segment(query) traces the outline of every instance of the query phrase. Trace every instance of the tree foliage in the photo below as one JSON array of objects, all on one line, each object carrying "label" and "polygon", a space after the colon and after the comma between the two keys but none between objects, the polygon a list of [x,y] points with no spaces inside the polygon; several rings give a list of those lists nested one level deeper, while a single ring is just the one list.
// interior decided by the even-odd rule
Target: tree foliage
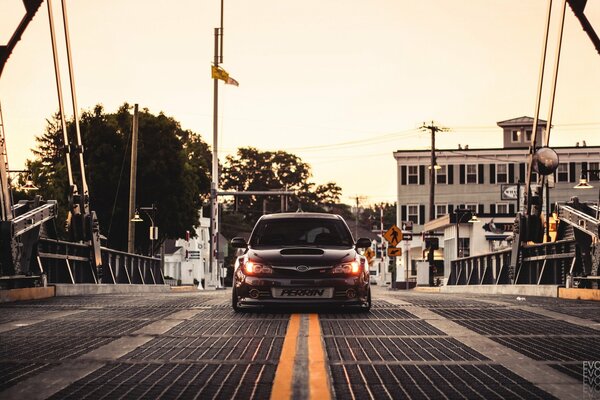
[{"label": "tree foliage", "polygon": [[[159,242],[167,238],[183,237],[186,230],[193,231],[193,227],[198,223],[198,210],[200,206],[200,195],[206,195],[210,189],[210,149],[200,136],[188,130],[183,130],[177,121],[160,113],[156,116],[145,109],[139,113],[139,131],[136,203],[141,207],[157,206],[155,222],[160,234]],[[85,150],[84,159],[92,210],[96,211],[100,224],[101,233],[108,238],[108,246],[117,249],[125,249],[127,245],[129,180],[131,152],[130,141],[132,118],[129,105],[125,104],[114,113],[106,113],[101,105],[82,113],[80,120],[80,129]],[[34,182],[40,189],[39,193],[45,198],[58,200],[60,205],[59,219],[63,221],[67,211],[68,177],[64,151],[64,139],[58,116],[49,120],[44,134],[36,138],[36,146],[33,159],[28,161],[28,167],[33,173]],[[145,222],[136,225],[136,242],[138,250],[147,251],[149,244],[149,218],[142,213]],[[73,174],[76,183],[81,181],[78,163],[73,164]],[[68,121],[69,138],[74,138],[74,121]]]},{"label": "tree foliage", "polygon": [[[365,227],[379,229],[382,221],[384,229],[385,230],[389,229],[392,225],[396,224],[396,207],[395,203],[382,203],[368,206],[360,210],[359,215],[359,223]],[[383,210],[383,221],[381,217],[381,210]]]},{"label": "tree foliage", "polygon": [[[304,211],[329,211],[333,205],[339,203],[341,195],[341,188],[332,181],[321,186],[309,181],[312,175],[310,165],[304,162],[296,155],[283,151],[262,151],[252,147],[238,148],[236,155],[227,156],[221,172],[222,189],[234,191],[267,191],[282,190],[293,191],[297,195],[287,198],[287,209],[293,211],[300,209]],[[250,227],[265,212],[281,212],[281,198],[277,196],[251,195],[243,195],[229,201],[230,208],[244,216],[244,220]]]}]

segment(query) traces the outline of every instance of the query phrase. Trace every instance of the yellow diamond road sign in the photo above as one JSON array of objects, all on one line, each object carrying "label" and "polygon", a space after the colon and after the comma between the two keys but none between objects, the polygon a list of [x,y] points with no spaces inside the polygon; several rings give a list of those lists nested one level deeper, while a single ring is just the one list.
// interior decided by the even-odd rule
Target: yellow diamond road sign
[{"label": "yellow diamond road sign", "polygon": [[388,256],[391,257],[401,256],[402,254],[402,250],[401,248],[397,248],[389,247],[387,250]]},{"label": "yellow diamond road sign", "polygon": [[398,226],[394,225],[392,227],[385,232],[383,236],[388,242],[392,247],[396,247],[396,246],[402,239],[402,232],[401,230]]}]

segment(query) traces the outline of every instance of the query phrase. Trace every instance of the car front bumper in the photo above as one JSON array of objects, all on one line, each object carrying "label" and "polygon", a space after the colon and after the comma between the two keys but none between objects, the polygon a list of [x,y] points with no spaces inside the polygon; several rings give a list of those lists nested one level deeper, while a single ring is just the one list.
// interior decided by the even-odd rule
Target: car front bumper
[{"label": "car front bumper", "polygon": [[[369,282],[362,276],[341,277],[320,279],[297,279],[247,276],[240,274],[234,282],[238,299],[238,304],[250,306],[265,306],[294,305],[298,306],[317,305],[348,306],[366,305],[369,288]],[[322,292],[325,288],[330,296],[326,297],[312,296],[295,297],[299,293]],[[281,293],[283,288],[283,296],[274,297],[274,289]]]}]

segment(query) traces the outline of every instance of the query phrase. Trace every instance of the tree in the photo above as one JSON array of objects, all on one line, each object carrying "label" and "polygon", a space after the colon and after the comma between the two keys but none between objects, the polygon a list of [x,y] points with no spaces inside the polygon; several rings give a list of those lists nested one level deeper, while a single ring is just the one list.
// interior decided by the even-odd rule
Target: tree
[{"label": "tree", "polygon": [[363,209],[359,221],[362,225],[370,229],[375,226],[379,229],[381,222],[381,209],[383,209],[383,222],[384,230],[389,229],[392,225],[396,224],[396,207],[395,203],[382,203],[378,204],[370,205]]},{"label": "tree", "polygon": [[[222,169],[222,188],[226,190],[243,191],[259,191],[278,190],[301,191],[308,186],[308,180],[311,175],[309,166],[301,161],[299,157],[283,151],[261,151],[252,147],[238,149],[235,156],[227,156],[225,164]],[[263,214],[263,200],[270,204],[280,204],[279,196],[240,196],[235,199],[235,208],[244,214],[249,216],[251,220],[258,219],[251,216]]]},{"label": "tree", "polygon": [[[193,227],[197,225],[201,194],[207,194],[210,189],[209,168],[211,151],[199,135],[181,128],[179,122],[161,113],[155,115],[144,109],[139,115],[139,130],[137,184],[137,206],[157,205],[156,222],[160,232],[159,243],[166,238],[183,237],[186,230],[193,231]],[[108,237],[108,247],[125,250],[127,244],[129,176],[130,172],[130,137],[132,118],[129,105],[125,103],[114,113],[105,113],[101,105],[82,113],[80,120],[80,128],[85,149],[84,160],[90,195],[91,209],[97,212],[102,234]],[[33,151],[35,159],[28,161],[28,168],[32,171],[34,180],[44,198],[58,200],[60,205],[60,218],[64,219],[67,207],[68,181],[64,152],[64,141],[59,121],[56,114],[48,123],[45,133],[36,138],[37,146]],[[146,252],[149,247],[148,223],[141,223],[136,225],[136,247]],[[68,129],[72,138],[75,129],[72,121],[68,121]],[[80,182],[78,168],[74,165],[73,172],[76,182]]]},{"label": "tree", "polygon": [[[222,169],[222,188],[226,190],[243,191],[256,191],[283,190],[294,191],[297,195],[288,199],[288,210],[295,210],[300,207],[303,211],[329,211],[334,204],[339,202],[341,195],[341,188],[332,182],[321,185],[316,185],[308,180],[312,177],[310,165],[304,162],[296,155],[282,151],[261,151],[252,147],[238,148],[235,155],[226,157],[225,163]],[[243,214],[246,222],[252,226],[265,209],[268,212],[278,212],[281,208],[281,200],[279,196],[255,196],[243,195],[233,200],[231,205],[234,211]]]}]

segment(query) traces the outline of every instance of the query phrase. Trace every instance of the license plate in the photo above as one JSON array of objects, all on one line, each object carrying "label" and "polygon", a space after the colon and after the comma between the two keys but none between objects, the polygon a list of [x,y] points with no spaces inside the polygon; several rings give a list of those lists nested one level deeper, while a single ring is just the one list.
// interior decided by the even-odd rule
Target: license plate
[{"label": "license plate", "polygon": [[272,288],[272,296],[275,298],[333,298],[333,288]]}]

